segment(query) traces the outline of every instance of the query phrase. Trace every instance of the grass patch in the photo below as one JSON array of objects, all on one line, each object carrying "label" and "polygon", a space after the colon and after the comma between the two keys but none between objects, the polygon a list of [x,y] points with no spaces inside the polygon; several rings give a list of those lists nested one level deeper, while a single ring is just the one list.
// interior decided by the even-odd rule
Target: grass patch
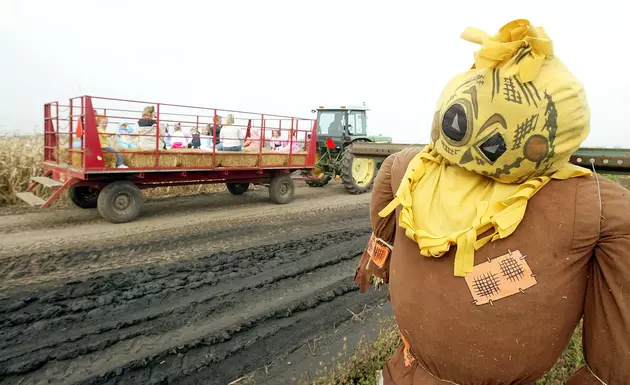
[{"label": "grass patch", "polygon": [[320,370],[315,373],[318,377],[315,381],[301,381],[300,384],[325,385],[349,384],[356,385],[377,385],[377,371],[381,370],[384,364],[398,347],[401,342],[398,331],[392,316],[380,321],[379,328],[379,334],[377,340],[369,341],[362,337],[355,350],[354,354],[348,356],[348,349],[344,343],[344,351],[339,358],[336,365],[331,368],[324,366]]},{"label": "grass patch", "polygon": [[580,322],[573,335],[568,345],[554,367],[542,378],[535,383],[538,385],[561,385],[566,384],[568,377],[575,372],[577,368],[585,364],[582,342],[582,322]]},{"label": "grass patch", "polygon": [[[378,385],[377,372],[381,370],[388,359],[401,344],[400,337],[393,317],[389,317],[380,323],[378,338],[369,342],[364,338],[359,342],[352,356],[347,356],[347,347],[344,345],[344,352],[337,364],[330,368],[324,366],[315,374],[319,377],[313,381],[301,381],[299,385],[336,385],[340,384],[357,385]],[[580,322],[573,335],[568,345],[554,367],[543,377],[536,382],[537,385],[562,385],[566,384],[568,377],[579,367],[585,363],[582,347],[582,323]]]}]

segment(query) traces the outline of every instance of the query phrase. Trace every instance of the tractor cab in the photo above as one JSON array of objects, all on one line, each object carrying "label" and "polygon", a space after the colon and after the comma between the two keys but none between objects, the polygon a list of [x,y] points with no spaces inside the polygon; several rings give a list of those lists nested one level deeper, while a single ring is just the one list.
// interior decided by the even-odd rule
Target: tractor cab
[{"label": "tractor cab", "polygon": [[328,107],[320,106],[317,110],[317,131],[318,145],[321,147],[331,147],[331,143],[336,150],[341,150],[349,144],[357,139],[374,141],[368,138],[367,131],[367,116],[366,112],[368,108],[364,106],[344,106]]},{"label": "tractor cab", "polygon": [[377,170],[376,162],[366,158],[357,158],[349,151],[356,142],[370,142],[391,143],[392,138],[380,135],[368,135],[367,128],[367,106],[341,106],[320,107],[311,111],[317,114],[317,143],[316,164],[311,177],[306,183],[313,187],[321,187],[325,185],[333,178],[340,178],[349,192],[353,194],[359,194],[368,191],[372,186]]}]

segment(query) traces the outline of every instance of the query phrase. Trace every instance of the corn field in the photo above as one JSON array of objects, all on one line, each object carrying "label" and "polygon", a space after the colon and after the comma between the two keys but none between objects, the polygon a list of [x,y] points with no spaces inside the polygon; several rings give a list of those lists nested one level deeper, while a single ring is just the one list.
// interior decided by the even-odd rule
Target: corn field
[{"label": "corn field", "polygon": [[[0,137],[0,206],[14,204],[21,202],[14,193],[23,192],[29,186],[31,177],[40,175],[43,171],[41,164],[43,157],[43,150],[44,140],[42,135],[37,136],[22,136]],[[143,194],[148,198],[159,198],[172,196],[193,195],[202,193],[219,192],[225,189],[224,184],[197,185],[176,187],[163,187],[144,190]],[[49,192],[40,186],[35,192],[36,195],[43,197]],[[68,198],[64,193],[59,201],[64,201]]]}]

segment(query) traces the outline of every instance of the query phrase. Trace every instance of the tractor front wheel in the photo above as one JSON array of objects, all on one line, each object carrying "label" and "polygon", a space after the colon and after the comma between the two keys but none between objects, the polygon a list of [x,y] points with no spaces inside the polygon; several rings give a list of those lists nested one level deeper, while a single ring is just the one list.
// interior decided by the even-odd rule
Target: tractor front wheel
[{"label": "tractor front wheel", "polygon": [[343,154],[341,172],[341,177],[344,185],[349,193],[354,194],[361,194],[370,190],[374,182],[377,170],[376,165],[376,161],[372,158],[356,157],[349,151],[351,145],[345,149]]}]

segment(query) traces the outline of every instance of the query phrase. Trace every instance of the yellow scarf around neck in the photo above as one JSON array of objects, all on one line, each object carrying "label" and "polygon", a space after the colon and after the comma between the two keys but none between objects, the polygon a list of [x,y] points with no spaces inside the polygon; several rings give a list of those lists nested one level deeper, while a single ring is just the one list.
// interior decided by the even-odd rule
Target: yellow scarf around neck
[{"label": "yellow scarf around neck", "polygon": [[[489,242],[505,238],[514,232],[524,217],[528,200],[552,179],[566,179],[579,176],[589,175],[590,171],[586,169],[569,168],[556,171],[550,176],[535,177],[521,184],[513,184],[501,183],[495,180],[450,164],[429,145],[413,158],[397,191],[394,199],[378,215],[384,217],[392,213],[397,207],[402,206],[398,224],[405,229],[406,236],[415,241],[419,246],[421,255],[428,257],[442,257],[453,245],[457,246],[454,270],[454,276],[463,276],[472,271],[474,260],[474,252]],[[479,237],[491,230],[487,236]]]}]

